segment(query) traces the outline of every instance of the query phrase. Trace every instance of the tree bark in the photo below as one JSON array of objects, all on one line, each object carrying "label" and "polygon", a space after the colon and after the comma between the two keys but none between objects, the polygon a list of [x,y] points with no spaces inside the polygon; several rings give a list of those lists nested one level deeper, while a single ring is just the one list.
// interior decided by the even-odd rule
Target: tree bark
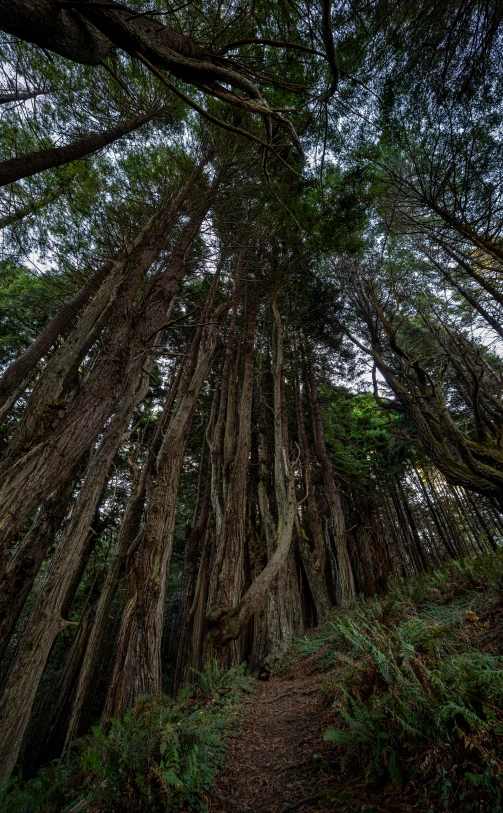
[{"label": "tree bark", "polygon": [[206,196],[205,203],[200,206],[184,229],[172,254],[166,271],[155,275],[140,302],[135,308],[134,296],[147,269],[161,250],[163,241],[158,242],[149,260],[145,258],[134,279],[126,279],[123,291],[118,293],[117,302],[126,304],[126,308],[117,307],[110,321],[108,338],[100,360],[95,366],[82,389],[59,418],[52,434],[34,447],[20,459],[14,459],[4,480],[0,501],[2,512],[0,540],[4,547],[45,497],[59,484],[66,481],[75,463],[88,449],[126,389],[129,380],[136,375],[151,352],[153,338],[164,325],[168,308],[183,278],[188,254],[209,206],[211,198]]},{"label": "tree bark", "polygon": [[68,182],[64,182],[60,185],[52,188],[48,192],[37,199],[32,201],[21,207],[0,218],[0,229],[5,228],[40,210],[61,196],[68,188]]},{"label": "tree bark", "polygon": [[[241,375],[237,376],[237,370],[231,365],[231,374],[227,390],[227,398],[222,479],[223,489],[222,517],[215,542],[209,587],[207,618],[211,625],[213,618],[219,618],[239,601],[244,585],[244,562],[246,542],[248,475],[251,441],[251,423],[254,363],[254,347],[257,305],[257,294],[255,288],[248,300],[243,317],[242,328],[242,341],[238,343],[242,349],[243,361]],[[227,647],[222,651],[214,652],[222,668],[227,668],[240,659],[238,643],[231,652],[232,647]]]},{"label": "tree bark", "polygon": [[[360,289],[357,298],[358,306],[364,313],[372,344],[372,350],[368,349],[344,328],[347,335],[359,347],[371,355],[389,387],[395,394],[399,405],[408,415],[415,427],[418,437],[427,453],[438,469],[449,481],[486,496],[493,496],[502,502],[503,472],[503,456],[500,449],[493,442],[487,443],[474,441],[456,424],[439,389],[430,387],[430,377],[421,366],[417,358],[413,357],[397,343],[396,330],[375,297],[370,301],[367,291]],[[385,362],[382,355],[383,350],[377,322],[382,326],[388,337],[390,350],[395,354],[399,369],[395,369]],[[407,377],[402,380],[403,370],[407,370]],[[401,381],[407,381],[407,388]]]},{"label": "tree bark", "polygon": [[263,112],[264,105],[258,88],[236,68],[236,61],[199,45],[176,28],[122,6],[107,5],[95,0],[79,3],[78,10],[57,7],[48,0],[4,0],[0,9],[0,29],[59,54],[75,62],[97,66],[116,46],[137,59],[140,55],[155,67],[169,70],[173,75],[208,92],[208,84],[223,83],[244,92],[248,108],[255,109],[252,102],[258,102],[256,112]]},{"label": "tree bark", "polygon": [[[295,555],[291,547],[286,561],[268,589],[263,601],[257,608],[253,616],[253,636],[251,648],[250,666],[255,672],[271,665],[283,657],[291,644],[294,637],[303,635],[303,620],[297,574]],[[272,513],[272,504],[277,511],[275,503],[274,484],[270,483],[269,461],[271,457],[269,453],[270,447],[274,448],[274,431],[270,439],[268,406],[262,399],[261,421],[262,429],[260,433],[258,454],[259,460],[258,480],[256,484],[256,494],[252,492],[249,496],[258,503],[259,522],[254,521],[255,504],[250,503],[249,557],[251,566],[251,578],[252,584],[263,570],[273,555],[277,545],[277,525]]]},{"label": "tree bark", "polygon": [[149,446],[148,455],[141,471],[135,471],[131,492],[121,524],[114,551],[97,604],[95,613],[76,687],[64,745],[64,751],[68,750],[72,741],[86,730],[89,710],[100,664],[101,647],[107,624],[110,608],[120,580],[125,568],[129,553],[140,531],[141,520],[145,504],[147,484],[152,476],[157,456],[171,412],[180,376],[181,364],[175,374],[152,440]]},{"label": "tree bark", "polygon": [[194,370],[185,392],[181,394],[161,446],[157,460],[155,482],[149,491],[149,508],[144,532],[136,554],[136,562],[129,575],[129,596],[124,612],[106,710],[106,716],[122,717],[139,696],[161,692],[161,641],[168,572],[172,550],[177,496],[187,440],[197,400],[215,350],[219,329],[219,321],[231,303],[229,302],[219,308],[211,318],[211,324],[202,333],[199,328],[196,334],[197,343],[192,352],[196,354]]},{"label": "tree bark", "polygon": [[[0,381],[0,394],[2,399],[28,375],[82,308],[88,303],[77,324],[63,343],[52,355],[34,389],[20,427],[9,449],[9,459],[15,459],[20,450],[26,450],[37,434],[42,434],[45,427],[44,414],[49,413],[49,426],[54,419],[53,412],[58,408],[67,376],[89,347],[89,334],[95,334],[97,324],[103,327],[109,314],[118,308],[131,308],[131,301],[144,275],[160,251],[170,230],[174,225],[193,186],[197,181],[206,162],[202,161],[188,176],[185,182],[175,196],[169,196],[154,213],[148,217],[135,236],[116,260],[109,260],[96,270],[70,301],[66,303],[27,350],[11,364]],[[119,302],[122,293],[123,302]]]},{"label": "tree bark", "polygon": [[25,90],[17,89],[19,90],[7,91],[0,91],[0,104],[7,104],[12,102],[29,100],[45,93],[45,91],[39,90]]},{"label": "tree bark", "polygon": [[470,494],[466,494],[465,497],[469,510],[471,509],[477,518],[485,534],[490,547],[494,551],[498,551],[498,546],[491,529],[482,512],[478,507],[476,502]]},{"label": "tree bark", "polygon": [[36,174],[47,169],[58,167],[84,157],[100,150],[124,136],[136,130],[155,117],[152,113],[146,113],[122,122],[107,130],[85,136],[67,145],[57,147],[53,147],[22,155],[0,162],[0,187],[7,185]]},{"label": "tree bark", "polygon": [[59,312],[55,315],[37,338],[7,369],[0,379],[0,402],[3,406],[11,396],[23,382],[32,371],[40,360],[56,341],[58,337],[92,295],[96,293],[102,283],[112,270],[113,262],[107,262],[93,272],[89,278],[72,299],[63,305]]},{"label": "tree bark", "polygon": [[26,746],[24,750],[27,756],[23,760],[23,775],[27,778],[36,773],[40,766],[48,764],[51,760],[60,756],[66,721],[70,707],[69,701],[83,660],[86,646],[94,615],[94,596],[92,596],[81,618],[61,669],[47,687],[42,698],[37,698],[35,709],[30,719],[26,734]]},{"label": "tree bark", "polygon": [[210,514],[211,498],[211,478],[207,447],[204,443],[200,465],[200,473],[201,477],[198,492],[203,494],[199,499],[192,525],[187,526],[181,588],[179,638],[173,682],[173,692],[174,696],[185,681],[188,653],[192,636],[192,624],[191,609],[194,603],[198,570],[203,564],[204,543],[206,536]]},{"label": "tree bark", "polygon": [[448,531],[443,524],[432,501],[430,494],[420,474],[416,468],[415,472],[430,512],[440,537],[448,554],[453,558],[457,558],[459,554],[457,547],[453,544],[454,540],[452,540]]},{"label": "tree bark", "polygon": [[209,619],[214,626],[212,633],[219,645],[223,645],[237,638],[262,603],[272,583],[288,559],[292,542],[294,524],[297,505],[293,472],[289,463],[284,442],[285,431],[282,404],[283,348],[283,331],[280,315],[275,298],[273,305],[275,328],[275,353],[273,377],[274,401],[274,461],[276,502],[278,513],[278,521],[274,532],[276,544],[275,549],[265,567],[248,589],[236,606],[221,614],[220,618],[213,616]]},{"label": "tree bark", "polygon": [[8,564],[0,581],[0,661],[3,656],[23,607],[49,548],[67,512],[73,484],[71,480],[69,485],[60,486],[41,506],[33,524],[12,559]]},{"label": "tree bark", "polygon": [[341,607],[351,607],[356,601],[356,592],[350,559],[346,540],[345,525],[340,495],[335,485],[332,468],[325,441],[323,423],[316,388],[316,384],[310,349],[306,340],[306,368],[305,381],[308,395],[313,435],[315,442],[315,451],[322,469],[324,489],[330,512],[330,526],[333,536],[337,558],[338,574]]},{"label": "tree bark", "polygon": [[61,617],[70,604],[78,584],[76,578],[86,553],[89,528],[106,481],[110,466],[120,445],[125,428],[136,404],[144,393],[143,387],[137,388],[138,380],[129,382],[129,391],[106,433],[99,450],[92,457],[80,496],[72,514],[72,519],[55,552],[50,567],[34,608],[28,620],[6,677],[0,702],[0,776],[7,779],[16,764],[23,737],[27,726],[38,686],[54,641],[59,632],[71,623]]},{"label": "tree bark", "polygon": [[54,51],[64,57],[83,64],[98,65],[112,50],[113,46],[109,39],[102,35],[93,25],[71,10],[57,8],[47,0],[3,0],[0,10],[0,29],[21,39]]},{"label": "tree bark", "polygon": [[313,540],[308,539],[299,521],[298,524],[298,543],[310,588],[315,604],[318,623],[320,624],[331,608],[326,579],[326,560],[325,541],[322,524],[316,499],[312,475],[312,466],[302,410],[302,405],[299,380],[297,371],[295,371],[294,380],[294,394],[298,437],[305,484],[307,507],[309,522],[309,530]]},{"label": "tree bark", "polygon": [[419,570],[427,570],[428,564],[424,552],[422,542],[416,524],[415,519],[406,494],[399,476],[396,476],[395,481],[397,490],[402,508],[407,519],[407,523],[411,534],[411,541],[414,552],[414,556]]}]

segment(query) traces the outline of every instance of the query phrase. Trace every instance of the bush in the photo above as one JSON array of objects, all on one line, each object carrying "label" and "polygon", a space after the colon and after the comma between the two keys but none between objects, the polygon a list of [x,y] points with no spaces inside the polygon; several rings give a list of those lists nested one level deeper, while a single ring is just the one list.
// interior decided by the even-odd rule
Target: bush
[{"label": "bush", "polygon": [[102,810],[147,811],[163,810],[175,811],[204,809],[200,802],[200,794],[211,786],[214,774],[219,766],[224,748],[221,737],[223,721],[211,712],[194,710],[180,717],[180,708],[167,697],[141,698],[122,721],[112,720],[108,734],[97,728],[80,745],[80,765],[86,784],[85,798]]},{"label": "bush", "polygon": [[221,737],[233,726],[233,706],[252,685],[253,681],[244,674],[244,665],[221,674],[214,662],[207,672],[197,673],[197,684],[182,691],[176,700],[163,696],[140,698],[122,721],[111,719],[106,730],[95,726],[90,735],[76,742],[66,763],[55,762],[26,783],[15,779],[4,783],[0,791],[1,810],[7,813],[58,813],[62,810],[91,810],[95,813],[128,813],[132,811],[181,813],[185,811],[205,811],[201,794],[212,785],[215,774],[221,764],[225,746]]}]

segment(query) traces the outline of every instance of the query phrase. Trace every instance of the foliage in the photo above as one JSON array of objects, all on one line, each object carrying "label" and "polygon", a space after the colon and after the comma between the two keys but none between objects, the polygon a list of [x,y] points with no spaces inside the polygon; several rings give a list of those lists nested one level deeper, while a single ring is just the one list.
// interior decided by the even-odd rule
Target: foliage
[{"label": "foliage", "polygon": [[338,727],[327,730],[325,738],[341,747],[345,767],[364,766],[367,783],[375,787],[390,778],[397,786],[431,782],[444,808],[497,813],[503,809],[501,786],[503,771],[503,660],[495,636],[500,635],[503,557],[498,554],[452,563],[438,571],[395,585],[385,598],[361,602],[352,613],[338,613],[310,639],[297,642],[297,650],[307,657],[321,651],[321,665],[332,664],[325,687],[333,698]]},{"label": "foliage", "polygon": [[320,393],[320,399],[324,407],[323,415],[327,446],[332,457],[334,469],[340,476],[353,478],[360,483],[364,483],[370,472],[377,469],[381,473],[392,468],[395,462],[393,458],[393,439],[389,432],[389,420],[397,421],[396,416],[390,417],[381,410],[370,393],[351,393],[340,387],[334,387],[326,383]]},{"label": "foliage", "polygon": [[0,368],[4,368],[18,355],[25,350],[27,345],[34,340],[43,328],[47,319],[53,315],[60,303],[46,280],[38,277],[23,266],[17,266],[7,261],[0,264]]},{"label": "foliage", "polygon": [[[207,701],[222,706],[226,706],[238,701],[244,692],[250,692],[254,683],[254,679],[245,673],[245,664],[235,666],[225,672],[221,673],[215,658],[206,665],[206,669],[202,672],[193,668],[192,671],[197,679],[196,690]],[[194,691],[194,687],[190,687],[189,691]]]},{"label": "foliage", "polygon": [[175,700],[165,696],[141,697],[123,720],[111,719],[105,728],[94,727],[91,734],[75,742],[66,762],[56,761],[40,771],[34,779],[24,782],[19,778],[9,780],[0,787],[0,808],[7,813],[56,813],[61,810],[70,810],[81,802],[94,811],[171,811],[205,811],[201,794],[211,786],[216,772],[221,764],[225,747],[222,737],[232,730],[238,702],[244,693],[251,690],[253,680],[245,674],[244,664],[221,674],[215,662],[206,671],[197,673],[196,685],[185,687]]}]

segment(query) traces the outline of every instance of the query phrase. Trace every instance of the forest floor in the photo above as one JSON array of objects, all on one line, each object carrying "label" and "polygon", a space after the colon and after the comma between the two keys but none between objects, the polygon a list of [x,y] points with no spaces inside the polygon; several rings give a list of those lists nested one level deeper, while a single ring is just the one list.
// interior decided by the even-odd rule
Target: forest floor
[{"label": "forest floor", "polygon": [[[334,614],[325,624],[296,641],[283,663],[274,667],[267,682],[258,680],[240,710],[238,728],[227,740],[226,763],[204,798],[208,813],[278,813],[322,811],[337,813],[436,813],[440,811],[502,813],[503,802],[503,555],[461,564],[454,563],[437,572],[412,581],[381,599],[362,604],[349,614]],[[370,745],[364,735],[348,755],[339,741],[325,741],[325,732],[346,727],[340,709],[349,692],[359,699],[353,731],[379,727],[388,743],[392,736],[401,768],[397,782],[385,753],[378,779],[369,780]],[[453,708],[452,723],[438,725],[448,707]],[[402,731],[395,720],[406,717]],[[347,712],[356,706],[346,703]],[[353,634],[352,644],[344,639]]]},{"label": "forest floor", "polygon": [[337,752],[332,743],[323,741],[324,732],[334,723],[334,716],[323,688],[325,676],[318,671],[319,653],[306,660],[297,660],[271,675],[269,681],[258,681],[244,708],[239,734],[229,740],[225,767],[204,800],[210,813],[280,813],[318,811],[336,811],[340,813],[385,813],[392,811],[403,813],[418,810],[404,796],[397,800],[397,789],[393,786],[373,794],[365,787],[364,777],[341,778],[338,774]]},{"label": "forest floor", "polygon": [[[205,801],[210,813],[248,813],[248,811],[274,813],[296,809],[301,811],[324,809],[322,800],[311,798],[334,784],[334,777],[323,770],[324,753],[330,745],[323,742],[323,734],[329,722],[330,714],[325,706],[321,690],[322,676],[313,672],[307,663],[299,662],[286,672],[274,673],[268,681],[257,681],[254,691],[244,709],[240,733],[228,743],[228,754],[225,767]],[[309,796],[311,800],[301,807],[296,803]]]}]

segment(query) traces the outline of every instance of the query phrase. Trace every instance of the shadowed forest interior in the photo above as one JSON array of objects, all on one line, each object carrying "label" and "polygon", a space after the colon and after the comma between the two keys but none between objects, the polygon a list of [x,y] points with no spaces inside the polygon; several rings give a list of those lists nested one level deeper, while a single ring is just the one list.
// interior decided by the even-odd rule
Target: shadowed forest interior
[{"label": "shadowed forest interior", "polygon": [[[0,803],[8,813],[74,811],[229,811],[503,811],[503,70],[503,4],[493,0],[281,0],[187,1],[3,0],[0,10]],[[289,708],[298,742],[308,742],[296,789],[280,777],[275,799],[267,764],[229,801],[245,774],[255,724],[265,753],[282,692],[308,705]],[[312,720],[314,741],[298,727]]]}]

